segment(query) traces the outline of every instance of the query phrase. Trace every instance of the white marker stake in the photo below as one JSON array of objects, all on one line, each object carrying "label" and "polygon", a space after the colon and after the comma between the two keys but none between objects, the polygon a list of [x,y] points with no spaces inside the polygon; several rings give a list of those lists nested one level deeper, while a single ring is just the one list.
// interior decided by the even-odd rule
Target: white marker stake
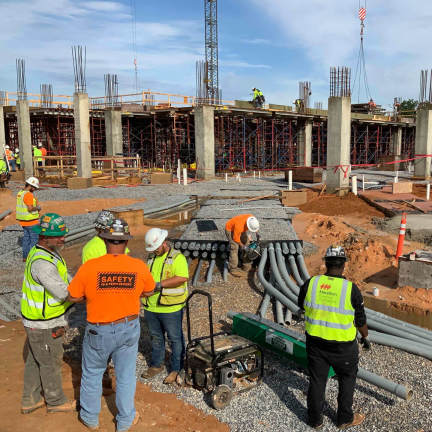
[{"label": "white marker stake", "polygon": [[185,168],[183,168],[183,183],[185,187],[188,184],[187,169]]},{"label": "white marker stake", "polygon": [[362,187],[363,193],[365,190],[365,179],[363,174],[362,176]]},{"label": "white marker stake", "polygon": [[178,166],[177,171],[177,178],[178,184],[181,184],[181,178],[180,169]]},{"label": "white marker stake", "polygon": [[394,183],[398,183],[398,171],[396,171],[396,176],[394,178]]},{"label": "white marker stake", "polygon": [[426,186],[426,200],[429,201],[430,199],[430,186],[431,186],[429,182]]},{"label": "white marker stake", "polygon": [[256,178],[255,171],[253,171],[253,178],[255,179]]},{"label": "white marker stake", "polygon": [[229,174],[225,173],[225,182],[228,183],[228,175]]},{"label": "white marker stake", "polygon": [[239,172],[238,176],[238,180],[241,184],[241,175]]},{"label": "white marker stake", "polygon": [[261,177],[261,173],[262,172],[258,171],[258,176],[259,180]]},{"label": "white marker stake", "polygon": [[289,170],[288,173],[288,190],[291,191],[292,191],[292,170]]},{"label": "white marker stake", "polygon": [[358,195],[357,186],[357,176],[352,176],[351,180],[352,182],[352,192],[354,195]]}]

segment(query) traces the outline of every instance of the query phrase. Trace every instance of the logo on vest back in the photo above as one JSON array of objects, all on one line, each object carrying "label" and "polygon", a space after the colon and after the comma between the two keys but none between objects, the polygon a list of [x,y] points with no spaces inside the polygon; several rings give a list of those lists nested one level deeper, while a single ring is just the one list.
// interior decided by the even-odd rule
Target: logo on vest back
[{"label": "logo on vest back", "polygon": [[320,287],[321,290],[329,290],[331,289],[331,285],[327,284],[321,284]]},{"label": "logo on vest back", "polygon": [[119,272],[115,273],[109,272],[102,272],[98,273],[97,280],[97,290],[131,290],[135,289],[136,283],[136,273],[127,273]]}]

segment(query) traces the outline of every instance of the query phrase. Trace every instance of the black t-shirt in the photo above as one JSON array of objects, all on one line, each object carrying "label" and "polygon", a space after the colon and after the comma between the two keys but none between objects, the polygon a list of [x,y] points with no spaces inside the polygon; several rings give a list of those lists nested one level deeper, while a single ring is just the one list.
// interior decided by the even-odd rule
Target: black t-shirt
[{"label": "black t-shirt", "polygon": [[[355,325],[357,328],[361,327],[366,324],[366,316],[362,294],[356,284],[352,283],[351,298],[351,303],[355,311],[354,320]],[[304,302],[308,289],[309,283],[311,279],[309,279],[301,286],[300,291],[298,298],[298,305],[300,309],[304,310]],[[337,277],[337,276],[326,275],[326,276]],[[306,335],[310,338],[312,336]],[[342,279],[344,277],[339,277]]]}]

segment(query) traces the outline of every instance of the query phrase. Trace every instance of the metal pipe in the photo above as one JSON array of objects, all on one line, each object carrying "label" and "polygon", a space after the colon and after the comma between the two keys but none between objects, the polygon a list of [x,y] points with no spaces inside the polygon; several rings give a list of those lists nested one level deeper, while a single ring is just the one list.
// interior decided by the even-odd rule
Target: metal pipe
[{"label": "metal pipe", "polygon": [[209,266],[206,277],[206,283],[211,283],[212,281],[212,277],[215,265],[216,264],[216,260],[214,259],[212,259]]},{"label": "metal pipe", "polygon": [[258,268],[258,277],[267,292],[278,300],[292,311],[295,315],[300,316],[301,312],[300,308],[295,304],[287,297],[271,285],[265,278],[263,273],[265,266],[267,262],[268,252],[267,248],[264,248]]},{"label": "metal pipe", "polygon": [[[282,278],[278,268],[275,255],[275,251],[272,243],[270,243],[268,247],[269,255],[270,259],[271,273],[274,277],[280,290],[285,295],[296,305],[297,300],[297,296],[287,287],[287,285]],[[274,286],[271,281],[270,279],[270,283]]]},{"label": "metal pipe", "polygon": [[223,277],[223,281],[226,282],[228,281],[228,262],[229,261],[225,260],[223,266],[223,270],[222,275]]},{"label": "metal pipe", "polygon": [[192,286],[195,286],[198,281],[198,279],[200,275],[200,273],[204,260],[200,259],[199,259],[192,281]]},{"label": "metal pipe", "polygon": [[426,348],[416,343],[402,338],[381,333],[370,330],[368,338],[371,342],[400,349],[407,352],[427,358],[432,361],[432,350]]},{"label": "metal pipe", "polygon": [[[267,310],[269,306],[271,297],[268,293],[265,293],[264,297],[261,304],[259,312],[259,315],[263,318],[266,316]],[[288,308],[287,310],[289,310]]]},{"label": "metal pipe", "polygon": [[291,254],[287,256],[289,265],[289,268],[291,273],[294,277],[295,281],[296,281],[297,285],[301,287],[303,285],[303,281],[299,274],[297,266],[294,255],[292,254]]},{"label": "metal pipe", "polygon": [[278,268],[289,289],[295,294],[295,299],[292,301],[296,301],[300,291],[300,289],[294,282],[291,277],[290,277],[286,268],[285,260],[282,254],[282,252],[279,243],[277,243],[276,246],[276,253]]},{"label": "metal pipe", "polygon": [[284,324],[283,306],[282,303],[280,301],[276,300],[275,308],[276,312],[276,320],[277,324],[281,325],[285,325]]},{"label": "metal pipe", "polygon": [[405,400],[409,400],[413,396],[413,392],[411,388],[396,383],[359,367],[357,373],[357,377],[369,383],[385,390]]}]

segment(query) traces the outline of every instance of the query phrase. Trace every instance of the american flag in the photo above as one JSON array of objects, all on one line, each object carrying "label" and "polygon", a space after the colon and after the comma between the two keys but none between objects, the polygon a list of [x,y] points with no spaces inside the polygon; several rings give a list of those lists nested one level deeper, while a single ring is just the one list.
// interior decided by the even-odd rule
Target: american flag
[{"label": "american flag", "polygon": [[364,21],[366,17],[366,9],[364,8],[360,8],[359,11],[359,17],[361,21]]}]

